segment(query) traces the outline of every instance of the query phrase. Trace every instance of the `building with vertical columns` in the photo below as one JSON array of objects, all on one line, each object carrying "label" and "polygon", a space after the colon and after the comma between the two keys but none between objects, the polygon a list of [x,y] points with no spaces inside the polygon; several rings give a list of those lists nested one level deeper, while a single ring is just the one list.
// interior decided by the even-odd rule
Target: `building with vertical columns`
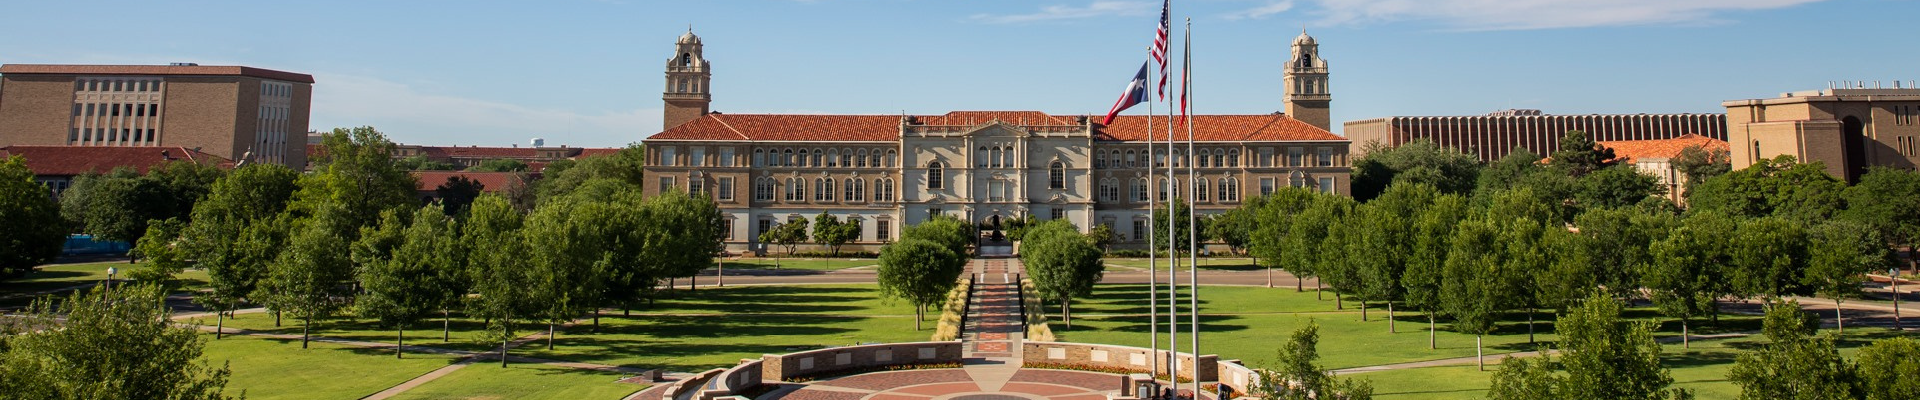
[{"label": "building with vertical columns", "polygon": [[1356,153],[1363,153],[1376,144],[1391,148],[1416,140],[1426,140],[1476,156],[1483,161],[1498,160],[1519,147],[1543,156],[1559,149],[1559,139],[1569,131],[1580,130],[1588,133],[1597,141],[1626,141],[1670,139],[1692,134],[1720,140],[1727,139],[1727,119],[1725,114],[1635,114],[1547,115],[1535,110],[1507,110],[1486,115],[1472,116],[1397,116],[1346,122],[1344,128],[1344,135],[1359,146]]},{"label": "building with vertical columns", "polygon": [[[1015,217],[1068,220],[1084,231],[1103,223],[1120,235],[1117,247],[1144,247],[1149,199],[1162,202],[1191,189],[1198,213],[1217,213],[1236,207],[1244,200],[1290,186],[1348,195],[1350,169],[1347,140],[1289,114],[1197,115],[1191,119],[1196,144],[1190,153],[1184,143],[1169,152],[1164,141],[1150,150],[1146,141],[1149,132],[1163,136],[1171,121],[1167,117],[1121,116],[1104,125],[1096,115],[1014,111],[960,111],[928,115],[807,115],[702,113],[682,123],[674,120],[675,100],[699,95],[698,110],[705,111],[707,69],[689,77],[678,64],[667,66],[669,127],[642,140],[647,152],[645,192],[651,195],[674,189],[714,198],[724,214],[730,251],[764,250],[757,237],[775,225],[825,212],[861,225],[861,234],[847,249],[872,250],[897,238],[901,228],[937,215],[950,215],[990,227]],[[677,42],[678,59],[700,60],[698,38],[688,34]],[[1167,163],[1178,168],[1179,193],[1164,192]],[[1292,101],[1319,102],[1319,115],[1325,119],[1325,99],[1287,97],[1287,109],[1314,110],[1293,105]],[[1318,91],[1324,93],[1324,61],[1319,64]],[[675,92],[683,81],[700,83],[688,86],[689,93]],[[1185,172],[1190,163],[1197,171],[1191,176]]]},{"label": "building with vertical columns", "polygon": [[50,65],[0,64],[0,146],[169,147],[181,147],[235,161],[278,163],[300,170],[306,164],[305,145],[313,82],[311,75],[240,66],[158,65]]},{"label": "building with vertical columns", "polygon": [[1789,154],[1802,162],[1823,162],[1829,174],[1852,183],[1872,165],[1915,170],[1920,161],[1920,124],[1920,89],[1909,87],[1882,88],[1876,83],[1870,87],[1862,82],[1851,82],[1843,87],[1787,93],[1775,98],[1724,101],[1730,126],[1728,142],[1733,169],[1742,169],[1760,160]]}]

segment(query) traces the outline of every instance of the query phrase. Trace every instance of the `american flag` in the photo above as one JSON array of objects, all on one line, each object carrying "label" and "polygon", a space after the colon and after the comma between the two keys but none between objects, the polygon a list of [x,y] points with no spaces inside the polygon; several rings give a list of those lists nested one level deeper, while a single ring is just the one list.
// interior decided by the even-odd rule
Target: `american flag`
[{"label": "american flag", "polygon": [[1169,73],[1168,54],[1170,27],[1170,0],[1163,0],[1163,12],[1159,22],[1153,46],[1150,50],[1151,55],[1160,65],[1160,80],[1158,90],[1159,95],[1164,99],[1167,95],[1168,77]]}]

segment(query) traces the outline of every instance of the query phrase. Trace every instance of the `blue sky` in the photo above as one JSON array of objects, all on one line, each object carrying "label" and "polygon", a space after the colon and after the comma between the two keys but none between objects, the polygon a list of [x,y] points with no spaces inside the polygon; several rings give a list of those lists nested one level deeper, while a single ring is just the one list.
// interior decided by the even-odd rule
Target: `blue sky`
[{"label": "blue sky", "polygon": [[[235,64],[309,73],[316,77],[312,128],[372,125],[404,143],[503,146],[542,136],[550,144],[617,147],[659,131],[663,64],[671,56],[673,40],[692,24],[714,66],[714,110],[731,113],[932,114],[955,110],[1036,110],[1059,114],[1104,113],[1146,56],[1158,10],[1158,1],[1092,0],[716,0],[702,1],[578,0],[526,1],[106,1],[66,0],[9,3],[9,23],[0,27],[0,63]],[[1466,115],[1508,108],[1540,108],[1551,114],[1720,112],[1719,101],[1819,88],[1834,80],[1912,80],[1920,57],[1905,21],[1920,5],[1906,0],[1175,0],[1174,19],[1193,19],[1195,108],[1202,113],[1265,113],[1281,110],[1280,71],[1290,40],[1305,26],[1320,42],[1333,74],[1335,132],[1340,122],[1393,115]]]}]

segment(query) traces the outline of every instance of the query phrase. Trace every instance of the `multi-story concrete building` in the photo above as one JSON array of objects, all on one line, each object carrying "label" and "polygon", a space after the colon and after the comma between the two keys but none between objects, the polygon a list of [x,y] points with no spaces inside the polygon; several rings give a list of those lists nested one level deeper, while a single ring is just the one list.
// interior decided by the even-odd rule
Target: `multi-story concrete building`
[{"label": "multi-story concrete building", "polygon": [[300,135],[307,131],[313,79],[310,75],[239,66],[158,65],[52,65],[0,64],[0,146],[182,147],[236,161],[269,162],[300,168],[306,163],[305,146]]},{"label": "multi-story concrete building", "polygon": [[1870,88],[1863,82],[1850,82],[1830,89],[1785,93],[1776,98],[1727,101],[1723,103],[1728,112],[1731,164],[1736,170],[1779,155],[1791,155],[1803,162],[1823,162],[1831,175],[1853,182],[1872,165],[1911,169],[1920,164],[1920,130],[1920,88],[1908,87],[1881,88],[1877,82]]},{"label": "multi-story concrete building", "polygon": [[705,66],[697,36],[681,36],[675,60],[668,68],[667,118],[672,125],[676,107],[697,107],[702,113],[643,140],[648,153],[645,191],[681,190],[715,198],[726,217],[729,249],[762,249],[756,238],[774,225],[824,212],[861,224],[861,235],[850,248],[874,248],[897,237],[900,228],[942,213],[989,226],[1013,217],[1068,220],[1085,231],[1097,224],[1110,225],[1125,243],[1140,247],[1146,234],[1149,196],[1159,201],[1183,195],[1165,192],[1165,165],[1171,159],[1180,181],[1188,181],[1187,164],[1197,167],[1190,188],[1200,213],[1220,212],[1285,185],[1348,194],[1348,141],[1312,124],[1283,114],[1193,116],[1194,147],[1191,157],[1184,143],[1169,153],[1164,142],[1149,151],[1147,133],[1165,133],[1167,117],[1123,116],[1106,125],[1091,115],[1057,115],[1034,111],[959,111],[936,115],[757,115],[704,113],[705,104],[675,106],[689,98],[708,99],[707,69],[692,77],[682,75],[684,59]]},{"label": "multi-story concrete building", "polygon": [[1547,115],[1535,110],[1507,110],[1479,116],[1397,116],[1345,122],[1343,134],[1359,146],[1356,152],[1362,154],[1375,144],[1391,148],[1416,140],[1426,140],[1476,156],[1483,161],[1497,160],[1520,148],[1544,156],[1558,149],[1560,138],[1569,131],[1580,130],[1589,133],[1597,141],[1624,141],[1669,139],[1691,134],[1722,140],[1727,138],[1727,117],[1723,114],[1669,114]]}]

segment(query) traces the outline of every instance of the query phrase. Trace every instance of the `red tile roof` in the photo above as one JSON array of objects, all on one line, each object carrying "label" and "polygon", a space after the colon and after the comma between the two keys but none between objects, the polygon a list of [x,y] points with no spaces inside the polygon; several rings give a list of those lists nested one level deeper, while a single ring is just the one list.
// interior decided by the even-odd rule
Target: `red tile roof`
[{"label": "red tile roof", "polygon": [[[747,140],[764,141],[863,141],[886,142],[898,140],[901,130],[901,115],[789,115],[767,114],[709,114],[700,118],[650,136],[649,140],[686,140],[709,141]],[[1193,115],[1195,139],[1201,141],[1293,141],[1316,140],[1341,141],[1346,139],[1281,114],[1260,115]],[[1078,116],[1056,116],[1034,111],[958,111],[940,115],[911,116],[913,123],[919,125],[972,126],[996,120],[1010,124],[1034,126],[1074,126]],[[1094,139],[1114,141],[1144,141],[1149,116],[1121,116],[1111,126],[1092,124]],[[1169,120],[1165,117],[1151,117],[1157,129]],[[1177,137],[1186,138],[1184,130]]]},{"label": "red tile roof", "polygon": [[303,83],[315,83],[312,75],[241,66],[183,66],[161,65],[65,65],[43,64],[0,64],[0,75],[11,74],[101,75],[150,75],[219,76],[245,76]]},{"label": "red tile roof", "polygon": [[528,174],[515,172],[472,172],[450,171],[413,171],[412,173],[417,179],[416,191],[430,192],[435,190],[456,176],[462,176],[480,183],[483,187],[482,191],[488,193],[499,193],[510,187],[513,182],[529,179]]},{"label": "red tile roof", "polygon": [[36,175],[49,176],[75,176],[91,172],[106,173],[118,167],[129,167],[140,173],[145,173],[150,168],[172,161],[190,161],[230,168],[233,164],[224,158],[182,147],[116,147],[94,146],[0,146],[0,157],[19,155],[23,156],[29,169]]},{"label": "red tile roof", "polygon": [[536,148],[502,147],[479,147],[439,146],[420,146],[421,154],[433,158],[487,158],[491,159],[498,158],[536,158],[538,153]]},{"label": "red tile roof", "polygon": [[1719,150],[1723,151],[1728,149],[1728,142],[1695,134],[1687,134],[1675,138],[1654,140],[1620,141],[1598,141],[1599,145],[1613,149],[1617,160],[1626,163],[1631,163],[1636,159],[1650,158],[1659,159],[1670,159],[1678,156],[1685,148],[1699,146],[1709,150]]}]

